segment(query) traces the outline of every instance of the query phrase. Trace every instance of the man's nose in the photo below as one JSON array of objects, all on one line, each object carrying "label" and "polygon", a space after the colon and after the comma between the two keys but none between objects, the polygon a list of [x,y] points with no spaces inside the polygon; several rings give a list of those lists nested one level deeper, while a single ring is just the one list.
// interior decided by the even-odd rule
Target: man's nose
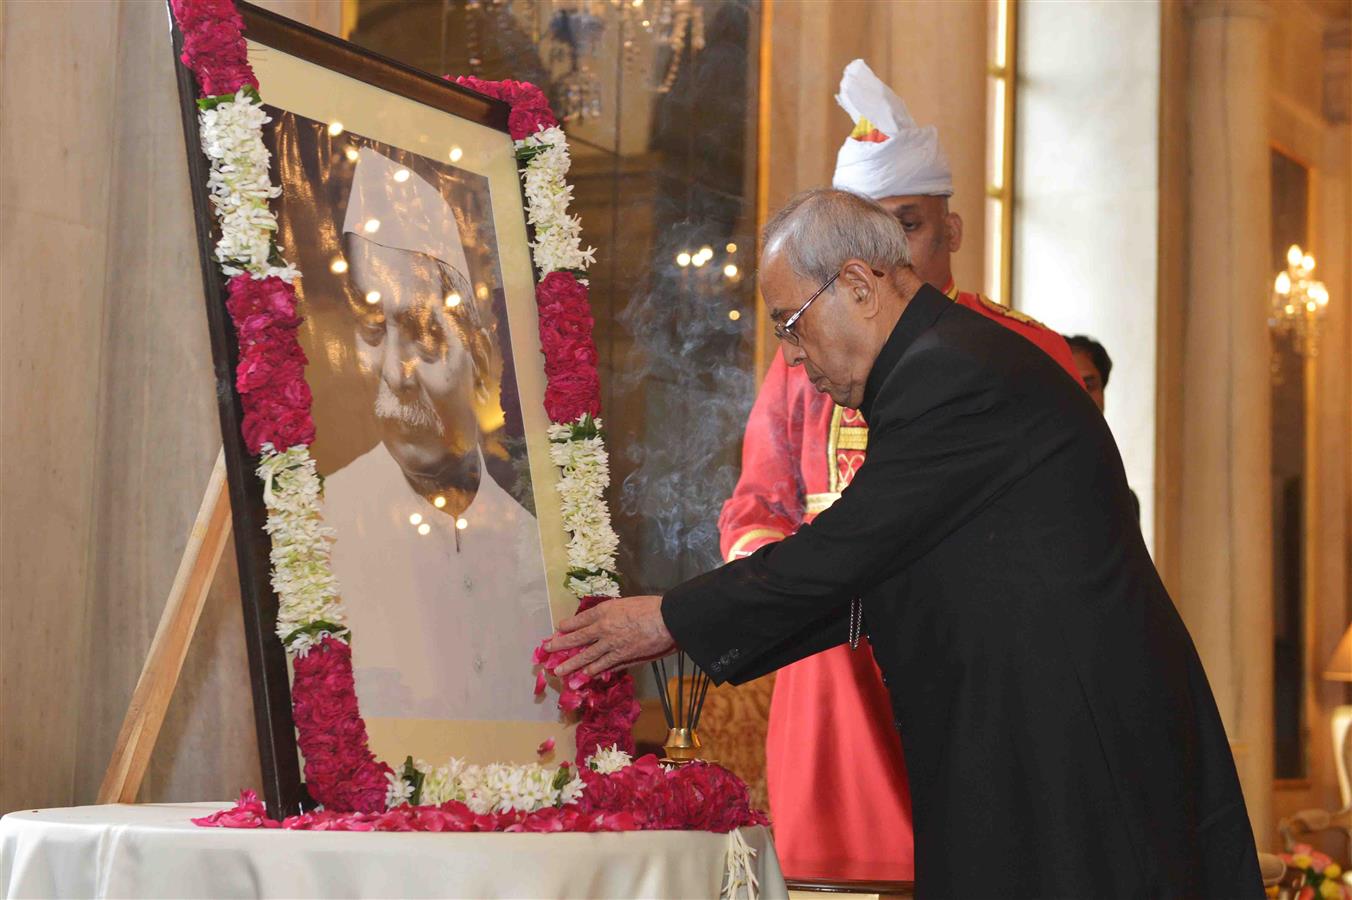
[{"label": "man's nose", "polygon": [[783,355],[788,366],[793,367],[801,365],[806,356],[801,346],[785,341],[783,344]]},{"label": "man's nose", "polygon": [[387,336],[386,351],[383,356],[382,365],[382,377],[390,388],[397,391],[404,390],[413,383],[417,362],[416,355],[411,352],[407,341],[402,340],[397,332]]}]

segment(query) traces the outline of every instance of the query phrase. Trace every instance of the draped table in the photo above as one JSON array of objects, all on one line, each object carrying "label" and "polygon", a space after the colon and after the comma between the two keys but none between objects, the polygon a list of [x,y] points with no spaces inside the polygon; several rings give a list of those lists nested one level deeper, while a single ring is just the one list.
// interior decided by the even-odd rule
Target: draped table
[{"label": "draped table", "polygon": [[6,898],[124,897],[229,898],[280,897],[387,897],[714,898],[723,895],[727,856],[740,837],[756,852],[752,864],[762,898],[786,898],[787,892],[768,829],[754,826],[732,834],[680,831],[601,833],[390,833],[201,828],[188,821],[230,806],[227,802],[93,806],[16,812],[0,818],[0,895]]}]

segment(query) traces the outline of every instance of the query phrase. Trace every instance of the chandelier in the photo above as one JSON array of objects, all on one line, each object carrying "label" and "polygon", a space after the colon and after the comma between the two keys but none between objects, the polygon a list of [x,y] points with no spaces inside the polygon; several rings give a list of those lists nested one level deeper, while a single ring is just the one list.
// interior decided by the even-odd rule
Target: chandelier
[{"label": "chandelier", "polygon": [[1329,297],[1327,289],[1323,283],[1312,278],[1316,260],[1297,245],[1292,245],[1287,252],[1287,269],[1277,274],[1274,280],[1269,327],[1275,335],[1290,337],[1296,352],[1302,356],[1316,356],[1318,351],[1318,323],[1324,317]]},{"label": "chandelier", "polygon": [[[614,62],[602,54],[618,52],[626,77],[650,72],[643,83],[658,94],[670,92],[685,58],[687,41],[692,54],[705,48],[703,9],[697,0],[492,0],[467,0],[466,7],[470,14],[471,37],[492,28],[491,15],[508,15],[527,25],[554,82],[553,99],[559,117],[568,122],[599,118],[603,111],[603,82],[597,71],[608,71]],[[478,47],[471,47],[470,65],[473,75],[480,60]],[[616,36],[613,44],[603,39],[608,26]]]}]

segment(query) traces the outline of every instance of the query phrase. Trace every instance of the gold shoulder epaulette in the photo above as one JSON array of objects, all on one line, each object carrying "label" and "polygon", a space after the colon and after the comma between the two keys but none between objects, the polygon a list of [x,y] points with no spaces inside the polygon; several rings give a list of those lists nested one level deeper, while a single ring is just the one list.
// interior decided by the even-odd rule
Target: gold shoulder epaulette
[{"label": "gold shoulder epaulette", "polygon": [[989,298],[983,294],[978,294],[980,301],[984,306],[1000,315],[1011,318],[1016,321],[1043,329],[1047,329],[1046,325],[1026,314],[1003,305]]}]

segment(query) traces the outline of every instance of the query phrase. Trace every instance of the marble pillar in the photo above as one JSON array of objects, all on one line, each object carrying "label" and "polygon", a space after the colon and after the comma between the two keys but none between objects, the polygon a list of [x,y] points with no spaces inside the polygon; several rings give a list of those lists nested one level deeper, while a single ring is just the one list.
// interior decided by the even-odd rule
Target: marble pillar
[{"label": "marble pillar", "polygon": [[1258,843],[1266,846],[1276,834],[1271,816],[1272,772],[1272,560],[1271,556],[1269,344],[1265,317],[1269,286],[1270,187],[1268,116],[1268,6],[1248,0],[1207,0],[1191,6],[1189,97],[1188,275],[1183,346],[1183,454],[1178,605],[1197,644],[1228,731]]}]

